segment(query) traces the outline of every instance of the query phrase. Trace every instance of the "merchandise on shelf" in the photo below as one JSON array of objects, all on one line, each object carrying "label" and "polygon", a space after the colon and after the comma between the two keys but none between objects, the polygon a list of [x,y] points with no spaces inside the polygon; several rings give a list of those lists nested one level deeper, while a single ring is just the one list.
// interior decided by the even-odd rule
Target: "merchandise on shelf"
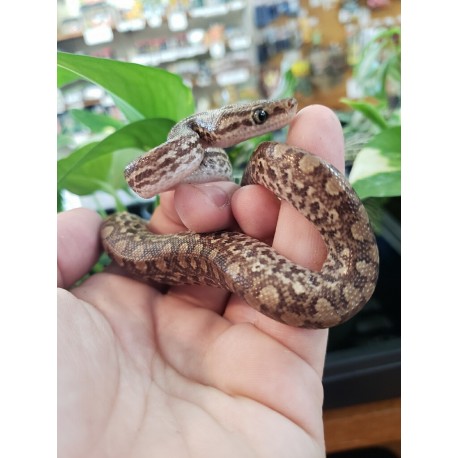
[{"label": "merchandise on shelf", "polygon": [[[252,92],[262,94],[275,93],[274,82],[290,69],[296,79],[296,91],[309,98],[308,103],[320,103],[321,99],[310,99],[311,95],[322,94],[337,86],[343,87],[341,94],[335,93],[335,101],[347,95],[345,89],[350,69],[358,63],[364,46],[380,28],[390,25],[388,19],[372,20],[372,3],[353,0],[165,0],[111,0],[101,1],[81,0],[80,17],[75,17],[75,8],[66,11],[73,16],[65,18],[64,9],[59,13],[60,24],[58,45],[60,50],[128,61],[145,65],[161,67],[178,74],[192,87],[196,97],[206,97],[213,105],[215,98],[212,92],[230,88],[229,95],[218,97],[225,101],[246,90],[248,84],[253,84]],[[78,37],[78,30],[84,30],[83,36]],[[400,19],[392,17],[391,25]],[[339,36],[335,28],[342,29]]]}]

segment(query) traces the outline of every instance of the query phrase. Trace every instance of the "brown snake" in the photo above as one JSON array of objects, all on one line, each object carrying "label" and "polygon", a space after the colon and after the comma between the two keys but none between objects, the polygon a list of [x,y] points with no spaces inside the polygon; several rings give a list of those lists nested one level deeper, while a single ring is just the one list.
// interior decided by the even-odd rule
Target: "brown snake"
[{"label": "brown snake", "polygon": [[[315,224],[327,246],[328,256],[320,272],[315,272],[291,262],[268,245],[241,233],[223,231],[203,234],[188,232],[166,235],[157,235],[150,232],[144,220],[130,213],[117,213],[105,219],[101,232],[104,248],[112,259],[138,277],[151,283],[206,285],[222,288],[239,295],[258,311],[282,323],[303,328],[327,328],[340,324],[355,315],[371,297],[378,277],[378,251],[376,241],[365,209],[345,178],[337,169],[320,158],[295,147],[272,142],[263,142],[254,152],[242,178],[242,185],[257,183],[271,190],[277,197],[288,201],[306,218]],[[230,178],[231,167],[223,148],[287,125],[296,112],[297,103],[293,98],[274,101],[261,101],[240,105],[231,105],[220,109],[194,115],[178,123],[171,131],[166,142],[146,153],[127,166],[125,174],[129,186],[141,196],[146,198],[175,187],[178,183],[212,181]]]}]

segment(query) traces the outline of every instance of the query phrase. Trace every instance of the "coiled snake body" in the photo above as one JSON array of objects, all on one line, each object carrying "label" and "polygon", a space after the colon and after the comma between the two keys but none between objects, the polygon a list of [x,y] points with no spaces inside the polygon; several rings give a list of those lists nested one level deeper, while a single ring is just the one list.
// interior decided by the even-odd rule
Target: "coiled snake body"
[{"label": "coiled snake body", "polygon": [[[364,207],[342,174],[323,160],[298,148],[273,142],[260,144],[253,154],[242,179],[242,185],[253,183],[261,184],[293,205],[303,216],[315,224],[327,245],[328,256],[320,272],[315,272],[292,263],[268,245],[240,233],[224,231],[202,234],[189,232],[167,235],[157,235],[150,232],[142,219],[128,213],[116,213],[103,222],[101,234],[104,247],[112,259],[142,279],[153,283],[207,285],[222,288],[240,295],[255,309],[276,320],[294,326],[308,328],[328,328],[346,321],[361,309],[372,295],[378,277],[378,252],[375,238]],[[127,166],[125,173],[128,185],[142,197],[151,197],[182,182],[199,182],[230,178],[231,167],[223,148],[287,125],[296,112],[297,104],[293,98],[276,101],[262,101],[241,105],[233,105],[189,117],[177,124],[171,131],[166,142],[145,154]]]}]

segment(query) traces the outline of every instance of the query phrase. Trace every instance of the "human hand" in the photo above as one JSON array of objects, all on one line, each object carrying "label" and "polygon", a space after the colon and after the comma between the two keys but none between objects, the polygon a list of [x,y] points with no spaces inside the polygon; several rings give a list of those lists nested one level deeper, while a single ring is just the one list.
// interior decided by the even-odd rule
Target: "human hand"
[{"label": "human hand", "polygon": [[[99,232],[100,218],[93,211],[80,209],[58,215],[58,346],[58,456],[72,457],[181,456],[217,457],[250,456],[277,457],[324,456],[321,379],[328,331],[291,328],[261,315],[237,297],[223,291],[207,287],[186,286],[172,287],[164,294],[119,272],[115,267],[94,275],[70,291],[65,290],[90,269],[100,254]],[[272,242],[277,251],[304,266],[318,270],[326,257],[326,249],[316,229],[285,202],[280,202],[261,186],[238,187],[230,182],[197,186],[180,185],[175,192],[164,193],[150,223],[151,229],[159,233],[170,233],[188,228],[199,232],[238,226],[244,232],[259,239]],[[312,106],[300,111],[291,124],[287,143],[312,151],[343,170],[343,138],[339,122],[331,111],[319,106]]]}]

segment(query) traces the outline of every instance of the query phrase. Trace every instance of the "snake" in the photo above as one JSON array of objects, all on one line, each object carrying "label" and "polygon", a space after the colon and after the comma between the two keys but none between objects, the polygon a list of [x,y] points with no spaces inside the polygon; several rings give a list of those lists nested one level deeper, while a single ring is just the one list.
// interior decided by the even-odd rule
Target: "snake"
[{"label": "snake", "polygon": [[[141,280],[153,285],[205,285],[223,289],[240,296],[254,309],[279,322],[299,328],[329,328],[345,322],[359,312],[372,296],[377,282],[379,267],[379,256],[375,234],[364,206],[343,173],[321,158],[298,147],[272,141],[261,142],[252,154],[241,180],[241,185],[258,184],[273,192],[277,198],[288,202],[317,228],[327,247],[327,257],[319,271],[308,269],[292,262],[269,245],[240,232],[224,230],[205,233],[187,231],[171,234],[155,234],[150,231],[145,220],[129,212],[120,212],[109,215],[102,224],[101,237],[104,248],[113,261]],[[297,102],[293,97],[277,100],[264,100],[230,105],[189,116],[172,127],[164,143],[139,156],[125,168],[125,178],[131,189],[141,197],[147,199],[165,191],[173,189],[180,183],[195,183],[231,179],[232,169],[225,149],[246,140],[287,126],[296,114]]]}]

